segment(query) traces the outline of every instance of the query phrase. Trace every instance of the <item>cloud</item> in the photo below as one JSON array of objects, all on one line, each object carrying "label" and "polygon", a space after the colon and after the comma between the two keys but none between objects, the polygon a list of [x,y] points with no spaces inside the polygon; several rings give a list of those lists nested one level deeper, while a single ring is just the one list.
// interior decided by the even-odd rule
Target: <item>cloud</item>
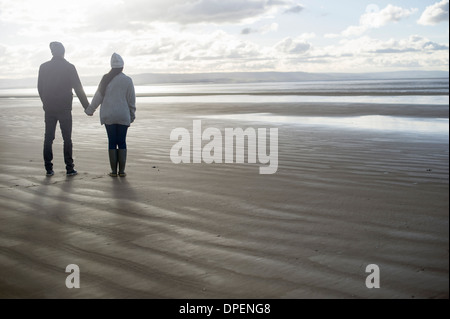
[{"label": "cloud", "polygon": [[304,6],[300,5],[296,5],[284,11],[285,14],[297,14],[304,10]]},{"label": "cloud", "polygon": [[[24,0],[9,1],[5,0],[0,0],[0,23],[6,23],[10,26],[14,26],[23,34],[28,35],[46,31],[50,31],[59,34],[63,34],[65,30],[78,26],[83,22],[85,15],[84,10],[73,10],[73,7],[67,1],[43,0],[38,1]],[[92,1],[86,0],[78,0],[77,5],[82,8],[89,6]]]},{"label": "cloud", "polygon": [[374,53],[378,53],[382,54],[387,53],[387,54],[392,53],[400,53],[413,52],[417,52],[418,50],[410,48],[406,48],[408,49],[379,49],[372,52]]},{"label": "cloud", "polygon": [[357,36],[361,35],[366,32],[369,28],[367,25],[360,25],[356,26],[350,26],[341,33],[342,36],[346,37]]},{"label": "cloud", "polygon": [[448,70],[448,44],[442,44],[434,42],[425,37],[418,35],[413,35],[406,38],[398,39],[392,38],[384,41],[366,36],[355,38],[344,38],[337,44],[324,47],[316,47],[312,50],[308,51],[308,57],[311,61],[316,57],[322,57],[321,61],[328,61],[325,65],[332,66],[335,71],[357,71],[358,68],[367,72],[392,69],[393,70],[405,69],[412,67],[419,69],[431,69]]},{"label": "cloud", "polygon": [[331,38],[341,36],[348,37],[361,35],[370,29],[375,28],[379,28],[393,22],[398,22],[403,19],[408,17],[416,12],[418,9],[414,8],[406,9],[388,4],[384,9],[376,11],[377,10],[368,10],[361,16],[359,21],[359,25],[355,26],[349,26],[346,30],[342,31],[340,35],[334,34],[327,34],[326,37]]},{"label": "cloud", "polygon": [[171,8],[168,18],[175,22],[184,24],[204,22],[221,23],[239,22],[245,19],[257,16],[267,12],[272,5],[266,1],[246,1],[244,2],[236,0],[222,1],[224,0],[201,0],[196,2],[188,1],[187,3],[179,4]]},{"label": "cloud", "polygon": [[424,50],[433,51],[449,50],[449,47],[446,45],[442,45],[431,41],[427,41],[429,42],[424,43],[423,48]]},{"label": "cloud", "polygon": [[377,72],[381,70],[405,70],[413,68],[427,70],[448,70],[448,44],[437,43],[430,40],[425,37],[417,35],[413,35],[406,38],[398,39],[381,40],[367,36],[363,36],[358,38],[344,38],[336,44],[325,46],[315,46],[308,50],[307,54],[298,57],[304,62],[299,67],[309,67],[309,64],[314,63],[316,72],[322,68],[317,64],[323,65],[322,72],[329,72],[329,67],[335,72],[362,72]]},{"label": "cloud", "polygon": [[448,50],[448,46],[431,41],[424,37],[417,35],[412,35],[407,38],[398,40],[394,39],[390,39],[386,41],[383,41],[365,36],[360,38],[340,41],[340,53],[352,53],[356,54],[371,53],[394,53],[417,52],[425,54],[429,53],[432,51],[443,51]]},{"label": "cloud", "polygon": [[96,21],[103,21],[103,24],[109,28],[123,27],[132,28],[137,25],[148,24],[156,21],[161,22],[177,23],[182,25],[206,23],[220,24],[231,23],[241,23],[250,19],[255,19],[274,12],[289,5],[290,0],[283,1],[265,0],[254,0],[250,1],[232,0],[152,0],[149,5],[149,0],[128,0],[128,1],[109,6],[104,10],[99,11],[92,16],[89,20]]},{"label": "cloud", "polygon": [[405,9],[389,4],[387,7],[378,12],[368,12],[362,15],[360,19],[360,25],[369,27],[370,28],[378,28],[386,25],[392,22],[397,22],[404,18],[406,18],[417,11],[418,9],[414,8],[410,9]]},{"label": "cloud", "polygon": [[310,50],[312,46],[307,40],[312,39],[316,37],[316,33],[303,33],[295,38],[287,37],[278,42],[274,47],[276,51],[291,55],[292,54],[303,54]]},{"label": "cloud", "polygon": [[[351,26],[338,35],[326,35],[340,39],[326,42],[322,38],[314,42],[316,35],[312,32],[290,37],[282,32],[275,32],[284,25],[285,13],[296,6],[300,0],[145,0],[78,0],[76,7],[68,6],[69,0],[0,0],[0,61],[3,67],[0,78],[26,76],[35,76],[40,64],[51,58],[48,42],[56,40],[65,43],[67,60],[75,64],[81,76],[93,75],[99,77],[110,69],[109,60],[113,51],[123,55],[126,65],[126,72],[132,75],[147,72],[167,73],[224,71],[289,71],[326,72],[378,71],[415,65],[419,68],[448,70],[448,42],[435,37],[428,39],[422,36],[404,37],[393,32],[386,32],[392,39],[384,40],[369,37],[365,32],[373,28],[379,28],[405,19],[414,13],[415,9],[387,6],[380,11],[374,4],[364,14],[355,17],[359,24]],[[412,25],[409,29],[418,28],[413,32],[418,34],[423,27]],[[223,30],[238,30],[242,33]],[[260,34],[273,33],[265,37]]]},{"label": "cloud", "polygon": [[449,19],[449,0],[441,0],[443,1],[439,2],[427,7],[417,22],[422,25],[435,25],[443,21],[448,21]]},{"label": "cloud", "polygon": [[270,23],[272,24],[261,26],[263,27],[257,28],[246,28],[242,29],[241,33],[242,35],[255,34],[265,34],[269,32],[276,31],[278,30],[278,24],[276,23]]},{"label": "cloud", "polygon": [[284,53],[291,54],[302,54],[307,52],[311,47],[311,45],[304,39],[300,38],[294,39],[290,37],[287,37],[275,45],[276,50],[277,50]]},{"label": "cloud", "polygon": [[13,78],[23,76],[23,74],[27,74],[31,76],[37,75],[37,67],[42,61],[47,60],[49,55],[51,55],[47,45],[45,48],[37,48],[31,44],[21,43],[14,47],[10,46],[3,49],[3,54],[0,54],[0,62],[2,66],[2,76],[6,76]]},{"label": "cloud", "polygon": [[260,55],[260,48],[251,42],[246,41],[242,41],[238,38],[222,31],[217,31],[199,38],[196,34],[190,33],[186,33],[182,39],[173,34],[162,37],[152,39],[149,44],[148,39],[135,40],[127,50],[127,53],[137,55],[148,58],[156,62],[165,59],[177,61],[195,61],[200,64],[201,61],[231,59],[239,59],[252,58]]},{"label": "cloud", "polygon": [[246,35],[253,33],[257,33],[259,32],[255,29],[249,28],[244,28],[241,32],[241,34]]}]

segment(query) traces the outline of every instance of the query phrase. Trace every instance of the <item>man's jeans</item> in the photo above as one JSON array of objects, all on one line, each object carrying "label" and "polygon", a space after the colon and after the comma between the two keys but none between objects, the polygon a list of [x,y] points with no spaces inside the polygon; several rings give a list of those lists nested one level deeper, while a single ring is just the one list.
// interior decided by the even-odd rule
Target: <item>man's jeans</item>
[{"label": "man's jeans", "polygon": [[46,112],[45,115],[45,134],[43,154],[45,164],[45,168],[47,171],[51,171],[53,167],[52,161],[53,157],[52,145],[55,138],[55,134],[57,122],[59,121],[62,135],[64,143],[63,152],[64,150],[64,159],[66,166],[67,172],[72,171],[74,166],[73,162],[72,153],[72,142],[71,138],[72,132],[72,115],[70,111],[59,114],[55,114]]}]

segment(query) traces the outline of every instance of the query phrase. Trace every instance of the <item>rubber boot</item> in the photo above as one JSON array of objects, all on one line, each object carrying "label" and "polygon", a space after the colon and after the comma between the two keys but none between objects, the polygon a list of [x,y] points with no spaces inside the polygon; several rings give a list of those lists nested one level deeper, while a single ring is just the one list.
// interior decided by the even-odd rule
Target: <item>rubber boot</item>
[{"label": "rubber boot", "polygon": [[117,150],[117,149],[109,149],[109,158],[111,169],[111,173],[110,171],[109,176],[113,177],[117,177],[118,155]]},{"label": "rubber boot", "polygon": [[125,169],[127,154],[127,149],[118,149],[118,153],[119,171],[119,175],[120,177],[124,177],[126,176]]}]

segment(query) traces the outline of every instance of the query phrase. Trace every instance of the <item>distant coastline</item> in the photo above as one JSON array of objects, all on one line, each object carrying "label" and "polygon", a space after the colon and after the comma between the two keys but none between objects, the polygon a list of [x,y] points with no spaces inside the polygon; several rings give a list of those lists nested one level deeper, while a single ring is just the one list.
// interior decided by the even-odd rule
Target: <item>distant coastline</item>
[{"label": "distant coastline", "polygon": [[[406,79],[449,78],[449,71],[395,71],[393,72],[359,73],[317,73],[295,72],[241,72],[219,73],[164,74],[158,73],[128,74],[133,78],[135,85],[182,84],[219,84],[242,83],[286,82],[321,81],[364,80],[391,79]],[[6,78],[0,79],[0,89],[32,88],[36,87],[37,77],[28,77],[30,78],[10,79]],[[101,75],[97,76],[84,76],[80,74],[83,85],[97,85],[101,79]]]}]

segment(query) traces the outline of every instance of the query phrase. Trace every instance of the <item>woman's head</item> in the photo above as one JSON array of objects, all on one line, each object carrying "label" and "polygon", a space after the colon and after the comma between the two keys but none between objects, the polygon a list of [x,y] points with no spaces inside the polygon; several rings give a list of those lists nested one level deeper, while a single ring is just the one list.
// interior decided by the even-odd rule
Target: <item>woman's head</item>
[{"label": "woman's head", "polygon": [[116,54],[118,53],[114,53],[111,57],[111,67],[112,69],[106,74],[105,74],[100,82],[98,90],[99,90],[102,96],[105,96],[106,90],[106,88],[111,81],[112,81],[114,77],[121,73],[123,70],[124,62],[120,55]]},{"label": "woman's head", "polygon": [[124,66],[124,62],[121,56],[116,53],[113,53],[112,57],[111,55],[111,66],[113,69],[118,68],[123,68]]}]

